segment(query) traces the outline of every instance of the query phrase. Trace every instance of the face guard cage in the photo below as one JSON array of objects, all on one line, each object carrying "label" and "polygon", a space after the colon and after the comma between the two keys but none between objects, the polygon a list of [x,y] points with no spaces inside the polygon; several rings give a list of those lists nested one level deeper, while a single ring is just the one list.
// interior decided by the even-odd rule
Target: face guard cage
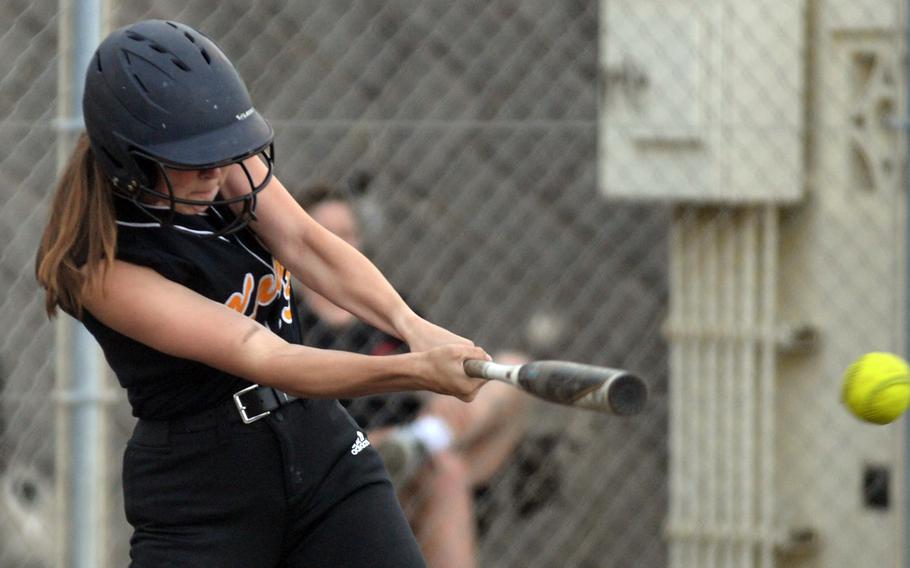
[{"label": "face guard cage", "polygon": [[[167,174],[165,167],[160,161],[149,158],[155,165],[167,188],[167,194],[139,184],[135,192],[127,192],[117,188],[118,194],[131,200],[149,217],[163,226],[180,231],[181,229],[174,225],[175,209],[176,204],[203,206],[229,205],[242,202],[242,210],[234,213],[235,218],[222,228],[209,234],[190,232],[186,233],[203,238],[215,238],[236,233],[257,219],[255,212],[257,195],[266,187],[273,176],[274,156],[274,143],[270,143],[267,147],[253,155],[260,157],[267,166],[266,177],[258,184],[253,180],[252,175],[243,160],[210,166],[210,168],[228,166],[236,163],[241,167],[251,187],[251,192],[231,198],[217,199],[210,201],[187,199],[175,196],[172,183]],[[166,211],[149,207],[139,199],[149,197],[167,201],[168,207]],[[194,167],[186,169],[198,170],[207,168]]]}]

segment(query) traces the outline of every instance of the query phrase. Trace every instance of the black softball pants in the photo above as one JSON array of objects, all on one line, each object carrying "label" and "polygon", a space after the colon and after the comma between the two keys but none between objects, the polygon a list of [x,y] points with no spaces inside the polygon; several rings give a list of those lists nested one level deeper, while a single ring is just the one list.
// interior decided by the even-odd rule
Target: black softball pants
[{"label": "black softball pants", "polygon": [[123,484],[126,515],[134,530],[130,545],[131,566],[137,568],[179,567],[184,568],[405,568],[426,566],[414,537],[403,514],[379,455],[358,436],[359,427],[335,400],[297,400],[252,424],[218,419],[211,427],[189,432],[167,423],[139,421],[124,454]]}]

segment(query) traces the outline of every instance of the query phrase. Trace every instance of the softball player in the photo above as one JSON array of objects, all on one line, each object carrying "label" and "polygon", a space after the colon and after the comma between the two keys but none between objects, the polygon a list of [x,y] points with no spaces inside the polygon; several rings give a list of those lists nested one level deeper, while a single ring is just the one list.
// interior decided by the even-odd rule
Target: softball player
[{"label": "softball player", "polygon": [[[132,566],[269,567],[407,567],[425,565],[378,455],[335,398],[422,388],[471,401],[483,381],[466,377],[461,366],[465,358],[490,358],[471,342],[419,318],[365,257],[310,219],[273,175],[273,130],[253,107],[241,78],[219,48],[202,33],[176,22],[149,19],[112,32],[100,45],[87,71],[84,102],[86,129],[59,181],[37,258],[36,274],[45,291],[49,316],[59,307],[82,320],[101,345],[139,420],[124,454],[123,483],[127,518],[134,528],[131,544]],[[297,311],[290,287],[291,271],[307,285],[378,328],[406,341],[413,352],[380,358],[301,346]]]}]

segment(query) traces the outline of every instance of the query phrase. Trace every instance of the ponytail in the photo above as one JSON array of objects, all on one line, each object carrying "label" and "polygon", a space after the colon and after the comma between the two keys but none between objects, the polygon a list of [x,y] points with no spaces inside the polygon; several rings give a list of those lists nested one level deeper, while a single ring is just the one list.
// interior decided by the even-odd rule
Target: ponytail
[{"label": "ponytail", "polygon": [[36,257],[36,278],[46,292],[45,307],[49,317],[55,317],[57,306],[79,319],[82,314],[82,292],[86,286],[98,284],[113,263],[116,245],[116,226],[112,200],[113,188],[94,157],[87,134],[83,133],[79,138],[71,156],[56,186],[49,216]]}]

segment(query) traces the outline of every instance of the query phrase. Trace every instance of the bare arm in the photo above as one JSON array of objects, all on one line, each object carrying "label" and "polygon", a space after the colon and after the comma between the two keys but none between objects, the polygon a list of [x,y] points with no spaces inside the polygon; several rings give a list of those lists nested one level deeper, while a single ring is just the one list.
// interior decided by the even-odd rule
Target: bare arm
[{"label": "bare arm", "polygon": [[423,389],[454,395],[469,401],[483,381],[466,378],[461,367],[463,359],[487,356],[479,347],[451,345],[426,352],[384,357],[373,357],[338,351],[324,350],[289,344],[257,322],[165,278],[153,270],[117,260],[105,278],[104,287],[85,290],[84,305],[100,321],[121,333],[164,353],[197,361],[256,383],[275,387],[298,396],[338,398],[404,390]]}]

